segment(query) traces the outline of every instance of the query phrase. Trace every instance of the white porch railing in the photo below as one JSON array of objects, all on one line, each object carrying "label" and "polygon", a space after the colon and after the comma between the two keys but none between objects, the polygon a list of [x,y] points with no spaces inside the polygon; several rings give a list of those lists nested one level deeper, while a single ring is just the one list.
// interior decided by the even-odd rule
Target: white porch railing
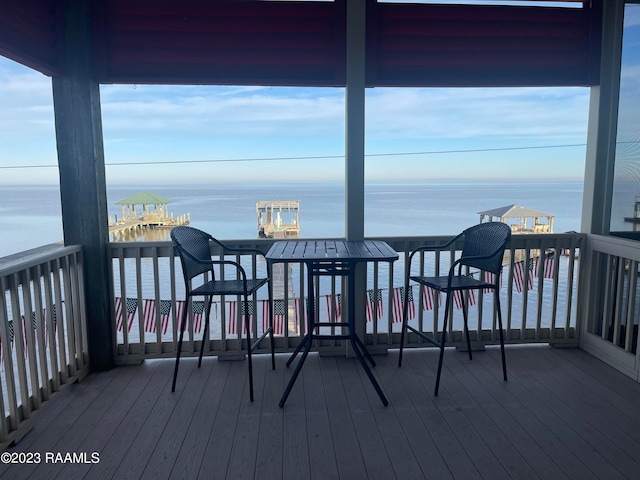
[{"label": "white porch railing", "polygon": [[637,347],[640,336],[638,329],[640,313],[640,250],[636,241],[608,236],[590,235],[586,251],[588,267],[591,274],[585,280],[585,290],[599,293],[599,295],[590,295],[585,298],[584,307],[589,313],[589,320],[584,326],[585,331],[581,345],[589,352],[640,382],[640,358]]},{"label": "white porch railing", "polygon": [[3,259],[0,266],[0,376],[2,380],[0,440],[0,449],[22,437],[31,427],[31,419],[45,403],[64,387],[84,377],[88,372],[87,338],[82,255],[81,248],[76,246],[66,247],[56,245],[41,248]]},{"label": "white porch railing", "polygon": [[[199,352],[203,329],[202,302],[194,302],[189,306],[184,304],[184,288],[179,259],[169,242],[110,243],[113,272],[116,337],[116,363],[139,362],[146,358],[174,357],[178,334],[178,317],[183,308],[188,308],[188,321],[183,351],[187,355]],[[506,256],[500,295],[507,343],[545,342],[578,346],[576,303],[578,260],[583,236],[575,233],[518,235],[513,237]],[[411,249],[419,245],[444,244],[448,237],[408,238],[383,238],[402,255],[391,269],[386,263],[369,264],[367,273],[366,322],[366,341],[373,353],[399,346],[401,322],[401,287],[404,281],[404,260]],[[210,331],[204,350],[211,355],[238,357],[243,352],[237,333],[243,333],[243,320],[248,318],[254,336],[261,334],[268,307],[265,289],[246,306],[237,297],[216,299],[212,311]],[[299,297],[306,289],[300,264],[293,263],[274,270],[276,347],[280,351],[289,351],[297,345],[305,331],[305,299]],[[468,300],[471,334],[474,348],[498,341],[492,294],[480,293]],[[412,318],[413,325],[426,332],[434,332],[442,324],[443,310],[436,298],[413,287]],[[316,287],[316,311],[321,319],[331,321],[341,315],[342,286],[339,279],[323,278]],[[425,272],[446,272],[454,251],[441,252],[435,248],[420,260]],[[463,346],[461,312],[455,311],[449,337],[451,345]],[[235,258],[244,265],[250,275],[266,275],[266,266],[261,258]],[[254,247],[266,252],[273,240],[227,241],[235,247]],[[343,350],[340,341],[327,341],[317,347],[327,353]],[[409,334],[408,346],[427,346]],[[267,351],[269,342],[263,342],[262,351]]]}]

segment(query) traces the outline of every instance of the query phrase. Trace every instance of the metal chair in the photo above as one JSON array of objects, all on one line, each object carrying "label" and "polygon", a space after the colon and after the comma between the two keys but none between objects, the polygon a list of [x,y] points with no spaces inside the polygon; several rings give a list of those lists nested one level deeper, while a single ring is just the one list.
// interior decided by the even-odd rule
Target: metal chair
[{"label": "metal chair", "polygon": [[[170,234],[174,245],[177,249],[181,260],[186,292],[185,305],[188,305],[191,297],[202,296],[206,298],[204,315],[205,319],[204,333],[199,356],[198,368],[201,366],[205,342],[209,335],[209,316],[213,296],[231,295],[242,296],[245,307],[249,305],[249,296],[254,294],[260,288],[269,282],[269,277],[252,279],[248,278],[244,269],[238,262],[224,259],[224,254],[228,253],[237,254],[256,254],[265,256],[259,249],[230,248],[207,233],[191,227],[180,226],[172,229]],[[246,325],[247,354],[250,390],[250,401],[254,399],[253,383],[252,352],[269,333],[271,345],[272,369],[275,369],[275,355],[273,339],[272,289],[268,287],[269,293],[269,327],[263,334],[252,343],[250,326]],[[172,386],[172,393],[175,388],[185,328],[187,321],[187,308],[184,307],[180,325],[180,333]],[[221,270],[226,266],[234,267],[237,272],[233,280],[216,279],[215,265]],[[212,259],[210,241],[219,246],[221,250],[219,260]],[[192,279],[202,277],[202,284],[192,288]]]},{"label": "metal chair", "polygon": [[[438,395],[449,317],[452,306],[452,297],[456,293],[467,296],[469,290],[492,290],[494,294],[498,322],[504,381],[507,379],[503,329],[499,293],[499,284],[504,252],[511,237],[511,228],[502,222],[486,222],[468,228],[445,244],[439,246],[419,247],[410,253],[406,268],[404,293],[408,291],[410,279],[424,287],[430,287],[436,291],[446,293],[444,320],[442,334],[440,342],[420,331],[408,325],[406,299],[404,299],[403,320],[400,344],[399,367],[402,367],[402,355],[407,328],[430,343],[440,348],[439,360],[434,395]],[[459,241],[464,241],[461,256],[452,263],[447,276],[432,276],[411,275],[411,263],[414,255],[420,252],[435,249],[444,249]],[[468,328],[467,298],[462,303],[465,333],[469,357],[472,360],[472,354]],[[479,270],[479,278],[475,278],[470,274],[462,271],[462,266]],[[483,272],[492,274],[488,280]]]}]

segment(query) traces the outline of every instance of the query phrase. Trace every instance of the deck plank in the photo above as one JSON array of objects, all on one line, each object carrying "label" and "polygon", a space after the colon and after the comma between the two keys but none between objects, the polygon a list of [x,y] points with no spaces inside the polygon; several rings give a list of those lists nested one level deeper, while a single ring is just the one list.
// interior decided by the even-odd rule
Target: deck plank
[{"label": "deck plank", "polygon": [[[353,375],[349,376],[348,372],[354,361],[353,359],[333,357],[321,360],[322,383],[325,391],[332,435],[335,439],[333,443],[339,475],[340,478],[366,478],[367,474],[363,457],[359,446],[359,442],[352,415],[352,411],[347,400],[347,392],[358,387],[359,381],[358,377]],[[347,374],[347,378],[342,378],[343,374]]]},{"label": "deck plank", "polygon": [[209,368],[209,373],[203,393],[194,409],[184,439],[170,473],[169,479],[197,478],[208,442],[214,436],[213,425],[218,411],[221,398],[230,374],[230,362],[221,362],[205,359],[202,368]]},{"label": "deck plank", "polygon": [[[155,371],[160,365],[156,362],[148,362],[141,366],[119,368],[119,376],[112,382],[114,386],[103,392],[101,400],[106,403],[106,408],[96,408],[96,403],[92,404],[92,409],[101,414],[100,421],[91,428],[87,428],[81,424],[75,425],[74,429],[85,433],[86,435],[81,446],[75,447],[58,442],[67,451],[72,448],[76,451],[99,452],[108,441],[112,438],[119,426],[124,420],[128,411],[128,406],[136,403],[145,392],[147,386]],[[69,464],[60,473],[59,478],[70,479],[83,479],[90,469],[90,465],[77,465]]]},{"label": "deck plank", "polygon": [[[240,402],[240,407],[234,436],[228,439],[233,444],[227,472],[227,477],[241,479],[254,477],[256,468],[256,460],[258,447],[260,419],[262,414],[261,408],[262,402],[257,403],[250,401],[248,380],[246,380],[245,394]],[[264,387],[267,361],[254,362],[253,368],[255,396],[264,399]],[[246,360],[243,366],[247,371]]]},{"label": "deck plank", "polygon": [[[539,480],[540,476],[526,463],[526,456],[521,455],[515,446],[507,437],[500,427],[498,427],[488,413],[480,404],[473,394],[467,389],[467,380],[473,383],[466,365],[470,361],[465,353],[448,356],[448,364],[454,367],[447,384],[447,389],[450,396],[447,403],[460,410],[469,426],[468,428],[473,428],[477,435],[476,441],[482,446],[479,453],[481,460],[484,455],[484,462],[492,464],[493,471],[486,475],[495,478],[515,478],[519,480]],[[459,426],[463,435],[465,426],[462,422]]]},{"label": "deck plank", "polygon": [[[579,426],[569,423],[553,408],[555,404],[539,379],[548,374],[548,367],[535,358],[528,361],[536,361],[535,367],[523,361],[527,354],[510,355],[507,361],[510,369],[510,378],[517,381],[510,382],[509,389],[515,392],[523,406],[544,424],[552,434],[550,438],[565,450],[571,453],[575,458],[577,462],[572,464],[570,471],[573,475],[576,470],[582,468],[585,472],[578,478],[620,478],[620,472],[613,468],[607,460],[581,436],[574,429]],[[497,372],[501,376],[500,365],[496,357],[489,354],[486,358],[492,361],[493,365],[492,372]]]},{"label": "deck plank", "polygon": [[[100,375],[94,375],[82,382],[70,386],[62,392],[49,404],[40,413],[36,418],[34,427],[19,443],[19,451],[30,452],[37,452],[44,456],[46,452],[55,452],[58,439],[62,437],[69,431],[80,416],[91,406],[93,401],[106,391],[108,386],[117,376],[119,372],[115,369]],[[43,470],[42,463],[38,464],[26,464],[20,465],[0,464],[0,478],[37,478],[36,473]],[[62,468],[58,466],[52,465],[46,470],[58,472]],[[47,445],[45,449],[40,448],[41,445]],[[10,447],[10,451],[15,449]]]},{"label": "deck plank", "polygon": [[[304,382],[304,369],[297,384],[292,390],[283,409],[283,479],[300,478],[307,479],[311,478],[311,470],[307,423],[304,391],[300,384]],[[294,368],[284,367],[282,369],[284,377],[283,386],[287,384]],[[284,357],[281,367],[289,356]],[[276,401],[280,400],[279,394]]]},{"label": "deck plank", "polygon": [[[413,400],[414,409],[421,419],[426,428],[428,428],[437,447],[445,462],[455,478],[479,479],[483,478],[471,459],[467,454],[455,431],[451,427],[442,411],[437,405],[433,395],[433,387],[435,380],[435,366],[437,362],[437,352],[433,349],[429,349],[425,352],[417,351],[405,351],[403,357],[403,371],[405,367],[411,373],[403,378],[404,384]],[[438,395],[447,395],[445,389]]]},{"label": "deck plank", "polygon": [[[394,465],[386,447],[383,436],[376,418],[383,407],[369,380],[364,374],[360,375],[361,370],[358,364],[353,360],[343,358],[339,360],[345,363],[343,368],[338,369],[341,375],[345,393],[350,411],[359,450],[366,472],[364,478],[384,480],[398,478]],[[404,439],[404,435],[395,438],[401,443]],[[373,375],[377,375],[376,368]]]},{"label": "deck plank", "polygon": [[255,474],[254,478],[284,479],[283,470],[283,458],[285,450],[283,442],[284,434],[284,411],[278,407],[278,402],[284,388],[285,356],[278,356],[276,363],[276,371],[272,370],[270,359],[267,364],[263,391],[255,394],[260,398],[261,408],[259,423],[259,434],[257,446]]},{"label": "deck plank", "polygon": [[234,478],[226,475],[235,441],[240,445],[240,441],[235,438],[242,400],[248,401],[248,391],[245,387],[247,383],[247,369],[245,361],[230,362],[229,381],[222,393],[212,428],[212,433],[203,456],[201,467],[196,478],[203,479]]},{"label": "deck plank", "polygon": [[[135,463],[139,453],[150,450],[148,442],[158,441],[156,437],[145,439],[144,436],[139,436],[139,432],[144,429],[152,412],[157,416],[157,408],[160,398],[170,402],[175,394],[170,391],[173,362],[166,362],[154,371],[144,391],[144,395],[140,396],[137,402],[131,405],[120,405],[128,412],[116,430],[100,451],[100,463],[92,467],[88,477],[109,479],[114,476],[128,456],[129,461]],[[181,365],[180,377],[186,377],[196,363],[192,361],[183,361]],[[158,418],[158,422],[165,422],[170,418],[166,415]],[[177,388],[176,393],[181,392]]]},{"label": "deck plank", "polygon": [[636,441],[622,429],[617,427],[610,421],[603,419],[600,413],[589,405],[590,392],[567,387],[566,384],[571,384],[571,378],[576,375],[575,368],[561,362],[552,362],[547,358],[543,358],[528,351],[529,357],[518,358],[519,362],[535,363],[544,366],[547,374],[538,377],[539,391],[543,394],[539,397],[548,407],[558,413],[589,446],[603,456],[611,466],[613,475],[623,475],[629,478],[635,477],[640,470],[640,464],[634,458],[639,451],[640,444]]},{"label": "deck plank", "polygon": [[[321,359],[318,354],[310,354],[306,360],[301,375],[292,390],[304,388],[304,404],[307,427],[307,437],[309,457],[310,478],[314,480],[340,479],[336,455],[334,436],[332,431],[326,396],[332,395],[332,391],[327,391],[321,381],[320,361],[336,361],[332,358]],[[284,408],[289,406],[288,401]],[[303,386],[299,384],[302,379]]]},{"label": "deck plank", "polygon": [[390,352],[389,357],[390,362],[378,362],[376,372],[387,394],[390,406],[394,411],[406,439],[405,443],[402,447],[405,451],[405,462],[411,462],[411,458],[415,459],[415,469],[420,469],[423,477],[438,480],[450,480],[453,476],[432,436],[430,427],[424,423],[416,412],[416,405],[431,402],[430,395],[423,391],[421,386],[401,369],[397,367],[397,352]]},{"label": "deck plank", "polygon": [[183,360],[176,393],[169,392],[174,361],[160,360],[92,375],[61,392],[34,420],[34,428],[10,452],[99,452],[100,464],[0,465],[0,478],[117,479],[123,478],[176,479],[180,478],[329,479],[365,478],[373,479],[587,479],[634,478],[640,467],[638,456],[640,417],[637,408],[640,385],[582,351],[533,346],[507,348],[509,382],[503,382],[499,349],[489,347],[469,360],[466,353],[447,348],[439,397],[432,397],[438,353],[436,349],[409,349],[402,368],[397,367],[398,351],[375,357],[378,366],[372,370],[390,401],[385,408],[355,359],[310,355],[284,408],[278,408],[279,399],[293,369],[285,367],[286,355],[277,355],[277,369],[273,372],[268,356],[255,356],[255,402],[248,401],[247,361],[221,361],[207,357],[199,370],[195,357]]},{"label": "deck plank", "polygon": [[[455,355],[454,359],[461,362],[466,368],[457,371],[456,376],[467,391],[471,395],[516,451],[521,463],[518,467],[518,475],[522,478],[541,478],[566,479],[568,478],[554,461],[552,455],[548,454],[541,445],[537,443],[533,435],[525,429],[519,420],[522,415],[512,416],[511,412],[519,412],[514,398],[505,392],[506,384],[498,386],[492,385],[496,379],[489,374],[487,370],[476,363],[483,362],[482,357],[476,359],[475,363]],[[512,464],[514,460],[510,459],[504,463],[508,466]],[[543,425],[537,424],[536,430],[541,429]],[[527,423],[533,427],[536,423]],[[529,473],[522,471],[528,469]]]},{"label": "deck plank", "polygon": [[[175,464],[181,448],[187,438],[188,431],[193,421],[198,421],[202,418],[194,415],[206,389],[210,388],[208,381],[211,375],[218,376],[220,372],[211,373],[223,362],[217,362],[212,358],[204,359],[201,368],[194,368],[187,381],[176,387],[175,402],[164,425],[160,421],[162,430],[158,429],[160,437],[144,469],[139,477],[143,479],[158,480],[168,479]],[[187,360],[192,363],[196,362],[196,358]],[[156,430],[153,426],[149,426],[150,431]],[[135,469],[131,473],[139,473]],[[157,419],[152,419],[153,422],[158,421]]]}]

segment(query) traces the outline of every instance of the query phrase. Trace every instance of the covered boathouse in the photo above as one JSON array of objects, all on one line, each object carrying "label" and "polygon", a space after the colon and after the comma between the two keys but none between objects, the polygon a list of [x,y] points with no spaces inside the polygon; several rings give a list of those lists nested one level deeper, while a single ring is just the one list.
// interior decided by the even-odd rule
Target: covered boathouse
[{"label": "covered boathouse", "polygon": [[132,239],[136,234],[145,229],[169,229],[181,225],[188,225],[190,222],[190,213],[174,216],[173,212],[169,212],[168,205],[172,200],[147,192],[141,192],[120,200],[115,203],[121,206],[121,217],[109,218],[109,232],[112,236],[114,241]]},{"label": "covered boathouse", "polygon": [[480,223],[487,221],[497,221],[505,223],[511,226],[512,233],[553,233],[553,221],[555,216],[551,214],[514,204],[480,212]]}]

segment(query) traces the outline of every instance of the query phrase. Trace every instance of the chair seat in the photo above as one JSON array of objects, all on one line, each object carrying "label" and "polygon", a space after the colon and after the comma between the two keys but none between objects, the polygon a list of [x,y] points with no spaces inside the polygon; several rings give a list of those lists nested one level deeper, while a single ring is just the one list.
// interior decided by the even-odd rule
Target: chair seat
[{"label": "chair seat", "polygon": [[[479,280],[469,276],[453,276],[451,280],[451,290],[472,290],[490,288],[495,288],[494,284]],[[448,276],[438,276],[434,277],[418,276],[411,276],[410,278],[419,284],[427,286],[439,291],[446,292],[448,284]]]},{"label": "chair seat", "polygon": [[[227,295],[243,295],[245,294],[243,281],[239,280],[219,280],[215,281],[209,281],[190,291],[190,296]],[[251,295],[262,286],[268,282],[268,278],[259,278],[257,279],[247,279],[247,294]]]}]

